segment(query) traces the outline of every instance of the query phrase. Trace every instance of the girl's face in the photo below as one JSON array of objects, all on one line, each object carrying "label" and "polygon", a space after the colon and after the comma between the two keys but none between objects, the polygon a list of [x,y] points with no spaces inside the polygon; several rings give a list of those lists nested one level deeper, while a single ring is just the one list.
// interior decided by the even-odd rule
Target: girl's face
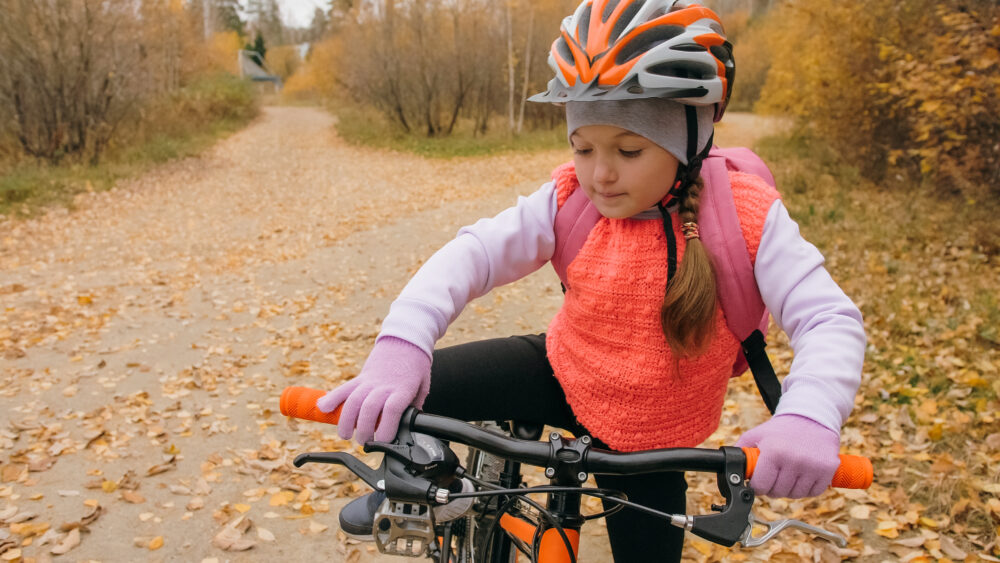
[{"label": "girl's face", "polygon": [[652,207],[666,196],[676,175],[679,161],[663,148],[644,137],[621,128],[608,125],[587,125],[576,130],[570,138],[573,150],[577,176],[586,194],[603,216],[610,218],[628,218]]}]

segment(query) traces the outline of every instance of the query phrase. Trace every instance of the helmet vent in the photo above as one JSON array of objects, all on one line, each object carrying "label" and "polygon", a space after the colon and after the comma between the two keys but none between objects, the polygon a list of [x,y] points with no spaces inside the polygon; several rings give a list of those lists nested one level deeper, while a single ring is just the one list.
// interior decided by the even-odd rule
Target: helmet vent
[{"label": "helmet vent", "polygon": [[610,0],[605,6],[604,10],[602,12],[601,19],[602,23],[606,23],[612,12],[616,9],[620,2],[620,0]]},{"label": "helmet vent", "polygon": [[680,78],[688,78],[693,79],[708,80],[716,77],[716,69],[688,61],[666,61],[650,66],[646,71],[651,74]]},{"label": "helmet vent", "polygon": [[684,33],[684,28],[676,25],[665,25],[650,29],[641,33],[634,38],[616,55],[616,64],[622,64],[648,51],[654,47],[675,37]]},{"label": "helmet vent", "polygon": [[587,5],[581,15],[577,28],[579,32],[580,44],[584,46],[587,44],[589,35],[589,30],[593,4],[592,3]]},{"label": "helmet vent", "polygon": [[671,50],[677,51],[688,52],[706,52],[707,50],[704,46],[694,43],[685,43],[680,45],[672,46]]},{"label": "helmet vent", "polygon": [[571,64],[575,64],[575,58],[571,50],[566,42],[564,37],[560,36],[556,41],[555,46],[560,56]]},{"label": "helmet vent", "polygon": [[628,25],[645,3],[645,0],[635,0],[625,8],[623,12],[614,25],[610,36],[613,41],[617,41],[625,30]]},{"label": "helmet vent", "polygon": [[720,45],[714,45],[710,47],[711,53],[724,64],[729,63],[732,59],[732,55],[731,50],[724,47]]}]

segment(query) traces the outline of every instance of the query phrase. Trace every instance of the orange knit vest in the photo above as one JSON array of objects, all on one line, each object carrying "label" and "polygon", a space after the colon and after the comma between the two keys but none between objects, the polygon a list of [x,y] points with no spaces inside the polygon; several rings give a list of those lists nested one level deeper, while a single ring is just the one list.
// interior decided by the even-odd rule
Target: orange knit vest
[{"label": "orange knit vest", "polygon": [[[546,340],[548,358],[578,421],[608,446],[621,452],[670,447],[691,447],[700,444],[718,427],[727,384],[740,344],[727,325],[721,307],[717,307],[713,343],[704,354],[691,358],[676,358],[664,340],[659,318],[666,280],[667,247],[662,220],[611,219],[601,217],[567,270],[570,290],[566,293],[564,303],[550,324]],[[749,174],[730,172],[734,199],[751,260],[755,259],[767,214],[778,193],[761,179]],[[554,173],[559,208],[579,185],[572,166],[559,167]],[[678,220],[673,220],[679,265],[686,246]]]}]

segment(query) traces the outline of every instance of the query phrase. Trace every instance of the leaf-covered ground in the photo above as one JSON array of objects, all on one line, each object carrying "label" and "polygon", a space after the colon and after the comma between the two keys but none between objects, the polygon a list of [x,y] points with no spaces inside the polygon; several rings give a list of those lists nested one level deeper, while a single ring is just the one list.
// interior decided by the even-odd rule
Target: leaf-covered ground
[{"label": "leaf-covered ground", "polygon": [[[291,467],[290,459],[304,450],[358,450],[321,424],[288,421],[277,412],[278,393],[289,384],[329,388],[357,373],[393,296],[428,255],[453,236],[458,227],[498,211],[537,186],[569,151],[441,161],[346,146],[334,136],[329,116],[309,108],[268,108],[260,120],[199,158],[178,161],[109,192],[81,196],[74,211],[54,211],[32,220],[0,222],[0,560],[197,561],[305,560],[321,553],[332,561],[389,561],[369,545],[349,541],[337,530],[336,511],[368,488],[339,467]],[[760,550],[727,550],[692,538],[686,552],[691,560],[995,560],[998,518],[998,311],[996,246],[991,255],[934,203],[877,192],[840,192],[829,178],[811,178],[810,191],[798,191],[796,177],[813,173],[793,162],[775,169],[790,186],[785,198],[806,234],[828,255],[831,271],[866,314],[870,343],[864,384],[844,437],[844,450],[874,458],[878,484],[867,492],[833,490],[815,500],[762,502],[762,517],[798,517],[849,536],[847,551],[794,532]],[[543,330],[562,301],[555,276],[548,268],[473,303],[440,344]],[[706,446],[727,443],[766,416],[749,376],[732,383],[722,425]],[[590,523],[585,533],[581,562],[609,560],[603,526]],[[760,129],[737,120],[719,132],[724,144],[747,144]],[[706,511],[715,498],[708,479],[692,478],[691,510]],[[788,345],[775,330],[770,354],[780,374],[791,363]]]}]

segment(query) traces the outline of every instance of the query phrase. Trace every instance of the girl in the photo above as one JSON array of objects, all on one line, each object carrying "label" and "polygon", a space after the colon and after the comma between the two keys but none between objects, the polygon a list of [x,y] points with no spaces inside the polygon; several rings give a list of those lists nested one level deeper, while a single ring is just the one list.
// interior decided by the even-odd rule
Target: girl
[{"label": "girl", "polygon": [[[393,304],[360,375],[325,395],[317,405],[327,413],[344,402],[338,433],[346,439],[391,441],[403,410],[412,404],[430,413],[471,420],[525,420],[592,435],[599,447],[621,451],[698,445],[718,427],[727,382],[740,347],[719,308],[711,259],[699,239],[700,165],[710,149],[714,122],[721,118],[731,91],[735,63],[718,17],[709,9],[680,0],[586,0],[564,21],[548,60],[556,75],[535,101],[565,104],[573,164],[557,168],[552,181],[497,216],[466,227],[423,265]],[[860,313],[825,271],[818,251],[802,238],[775,191],[757,176],[731,173],[733,195],[759,289],[778,326],[788,333],[795,355],[775,417],[744,434],[736,445],[761,448],[751,485],[758,494],[793,498],[819,495],[830,485],[838,460],[840,427],[851,410],[859,381],[866,342]],[[470,300],[537,270],[554,256],[554,216],[572,192],[581,188],[602,215],[567,270],[568,287],[563,305],[544,334],[497,339],[434,350],[434,344]],[[680,560],[684,531],[627,509],[607,519],[611,547],[617,561]],[[686,483],[681,472],[629,477],[596,476],[598,486],[624,491],[631,500],[671,513],[684,513]],[[340,514],[344,532],[369,536],[379,495],[348,504]]]}]

